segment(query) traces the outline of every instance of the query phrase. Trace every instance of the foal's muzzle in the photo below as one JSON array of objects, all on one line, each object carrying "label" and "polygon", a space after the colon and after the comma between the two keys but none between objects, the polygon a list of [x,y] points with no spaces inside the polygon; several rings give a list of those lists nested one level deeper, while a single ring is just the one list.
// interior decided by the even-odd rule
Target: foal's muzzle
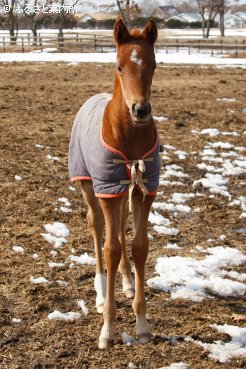
[{"label": "foal's muzzle", "polygon": [[150,103],[143,103],[145,104],[138,103],[134,103],[132,106],[132,115],[135,121],[140,123],[144,123],[148,121],[151,113],[151,107]]}]

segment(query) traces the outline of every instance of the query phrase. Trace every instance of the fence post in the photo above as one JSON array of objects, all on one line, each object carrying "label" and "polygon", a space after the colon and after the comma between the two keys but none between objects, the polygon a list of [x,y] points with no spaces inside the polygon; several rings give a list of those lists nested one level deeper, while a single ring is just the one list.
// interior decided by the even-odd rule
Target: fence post
[{"label": "fence post", "polygon": [[80,51],[82,54],[83,50],[82,38],[82,36],[80,39]]},{"label": "fence post", "polygon": [[238,57],[238,40],[236,40],[236,57]]},{"label": "fence post", "polygon": [[176,39],[176,51],[178,54],[179,50],[179,41],[180,40]]},{"label": "fence post", "polygon": [[40,36],[40,32],[39,35],[39,44],[41,47],[41,53],[43,51],[43,47],[42,38]]},{"label": "fence post", "polygon": [[5,43],[5,37],[3,37],[3,51],[6,52]]},{"label": "fence post", "polygon": [[190,40],[188,40],[188,53],[190,56],[191,52]]},{"label": "fence post", "polygon": [[30,33],[28,31],[28,44],[30,47]]},{"label": "fence post", "polygon": [[221,39],[220,42],[220,54],[224,53],[223,52],[223,39]]},{"label": "fence post", "polygon": [[21,40],[22,44],[22,53],[24,53],[24,38],[22,36]]},{"label": "fence post", "polygon": [[97,44],[96,35],[94,35],[94,49],[96,52],[97,48]]}]

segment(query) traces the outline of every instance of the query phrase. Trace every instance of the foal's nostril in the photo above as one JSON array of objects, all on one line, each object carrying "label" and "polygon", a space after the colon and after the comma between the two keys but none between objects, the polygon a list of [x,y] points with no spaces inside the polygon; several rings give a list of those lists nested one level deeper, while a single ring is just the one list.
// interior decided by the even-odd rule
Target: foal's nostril
[{"label": "foal's nostril", "polygon": [[132,106],[132,113],[135,115],[137,115],[137,104],[134,103]]},{"label": "foal's nostril", "polygon": [[145,117],[151,113],[151,105],[148,103],[143,105],[137,104],[133,104],[132,107],[132,113],[136,116],[140,118],[144,118]]}]

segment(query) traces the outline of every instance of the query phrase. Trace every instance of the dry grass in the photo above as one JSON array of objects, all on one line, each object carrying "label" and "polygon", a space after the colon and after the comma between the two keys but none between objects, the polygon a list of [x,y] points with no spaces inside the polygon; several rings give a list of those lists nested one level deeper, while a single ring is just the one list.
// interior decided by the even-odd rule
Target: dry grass
[{"label": "dry grass", "polygon": [[[131,347],[122,344],[121,334],[124,330],[134,337],[134,318],[131,308],[131,302],[123,298],[117,281],[117,300],[118,312],[114,347],[105,353],[97,350],[97,338],[102,319],[94,312],[95,295],[93,287],[94,268],[90,266],[69,268],[69,264],[55,270],[48,267],[48,261],[54,260],[50,254],[51,248],[40,235],[44,224],[59,221],[66,223],[72,232],[68,242],[59,252],[54,261],[66,261],[73,247],[78,254],[86,252],[93,255],[93,244],[87,232],[86,221],[86,209],[78,192],[70,192],[67,171],[67,151],[72,122],[77,111],[87,97],[101,91],[112,91],[113,65],[81,64],[77,66],[69,66],[60,63],[48,64],[13,64],[0,65],[1,137],[0,171],[1,175],[1,199],[0,322],[1,368],[16,369],[41,369],[48,368],[71,369],[126,368],[130,362],[144,369],[156,369],[180,361],[187,363],[191,369],[232,369],[245,368],[246,363],[242,358],[223,365],[207,358],[207,351],[183,340],[183,335],[189,335],[207,342],[220,339],[227,340],[227,336],[218,334],[208,326],[212,323],[244,324],[245,304],[243,298],[222,298],[218,296],[199,303],[186,300],[171,300],[170,295],[147,287],[148,313],[154,336],[151,344]],[[158,124],[162,143],[168,143],[188,152],[199,152],[204,146],[208,137],[191,135],[191,130],[215,127],[223,131],[233,130],[241,132],[245,129],[245,116],[241,112],[244,107],[245,73],[242,69],[224,69],[189,67],[160,66],[157,70],[152,95],[154,115],[168,115],[170,120]],[[213,199],[206,197],[197,197],[190,202],[192,208],[200,207],[200,212],[188,217],[173,218],[173,224],[181,230],[180,236],[172,237],[156,235],[151,243],[146,278],[153,276],[157,256],[177,255],[176,251],[162,248],[169,241],[178,242],[182,249],[178,254],[187,257],[197,244],[206,247],[208,238],[218,238],[222,233],[226,235],[225,245],[244,250],[244,236],[236,231],[245,225],[237,207],[229,208],[226,198],[218,196]],[[56,309],[64,312],[77,309],[76,300],[82,298],[86,301],[90,314],[71,324],[49,321],[46,315]],[[181,191],[190,193],[193,180],[200,178],[203,172],[197,169],[198,155],[194,155],[182,162],[172,155],[169,164],[181,164],[190,176]],[[57,211],[57,198],[66,196],[72,202],[73,214],[67,214]],[[47,285],[32,285],[28,279],[32,276],[44,276],[51,282]],[[12,252],[13,245],[22,245],[26,250],[25,256]],[[232,190],[240,192],[240,176],[232,179]],[[241,146],[241,136],[225,138],[229,142]],[[60,156],[60,162],[52,163],[45,157],[49,154]],[[215,101],[224,97],[237,98],[237,103]],[[165,188],[165,197],[181,188]],[[180,336],[175,346],[166,337]],[[68,282],[68,287],[62,287],[57,284],[58,279]],[[13,317],[21,317],[22,323],[17,325],[12,322]],[[14,181],[15,174],[21,175],[24,179],[19,182]],[[129,245],[131,237],[131,225],[126,236]],[[35,261],[32,257],[34,252],[41,257]],[[45,147],[39,150],[34,144],[41,144]]]}]

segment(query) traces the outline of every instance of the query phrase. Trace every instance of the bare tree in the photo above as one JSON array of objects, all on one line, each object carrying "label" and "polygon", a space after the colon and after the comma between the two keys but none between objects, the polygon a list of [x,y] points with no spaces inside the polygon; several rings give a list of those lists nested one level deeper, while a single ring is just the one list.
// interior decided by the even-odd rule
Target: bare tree
[{"label": "bare tree", "polygon": [[4,7],[5,12],[7,19],[7,23],[9,31],[10,39],[10,43],[12,44],[16,44],[16,42],[18,34],[18,17],[15,12],[16,0],[2,0],[2,4]]},{"label": "bare tree", "polygon": [[141,3],[141,8],[142,8],[144,13],[146,16],[150,16],[152,12],[153,12],[155,8],[159,6],[159,4],[158,0],[148,1],[150,0],[142,0]]},{"label": "bare tree", "polygon": [[64,43],[64,34],[63,30],[67,27],[71,19],[72,13],[75,8],[75,7],[79,2],[79,0],[75,0],[72,4],[70,1],[62,0],[47,0],[49,3],[49,7],[53,7],[55,13],[58,13],[56,14],[55,23],[57,24],[58,28],[58,43],[59,41],[61,47],[63,47]]},{"label": "bare tree", "polygon": [[[115,8],[116,5],[118,9],[121,17],[125,25],[129,26],[132,15],[138,11],[139,9],[137,5],[137,1],[135,0],[114,0],[116,1],[112,1],[112,3],[102,4],[99,7],[102,9],[107,10],[111,10]],[[90,4],[90,2],[86,2],[86,6]]]},{"label": "bare tree", "polygon": [[40,11],[43,9],[47,9],[48,8],[49,0],[44,1],[40,0],[18,0],[18,5],[28,20],[29,26],[33,34],[33,45],[37,45],[37,34],[38,30],[44,23],[46,18],[45,14],[40,15]]},{"label": "bare tree", "polygon": [[[225,35],[224,17],[225,13],[229,10],[231,3],[231,1],[227,0],[220,0],[219,8],[220,22],[220,27],[221,37],[224,37]],[[239,3],[240,0],[234,0],[234,3]]]},{"label": "bare tree", "polygon": [[196,0],[197,8],[198,11],[202,18],[202,21],[203,37],[208,39],[211,27],[211,26],[216,16],[219,12],[220,7],[219,7],[221,0]]}]

